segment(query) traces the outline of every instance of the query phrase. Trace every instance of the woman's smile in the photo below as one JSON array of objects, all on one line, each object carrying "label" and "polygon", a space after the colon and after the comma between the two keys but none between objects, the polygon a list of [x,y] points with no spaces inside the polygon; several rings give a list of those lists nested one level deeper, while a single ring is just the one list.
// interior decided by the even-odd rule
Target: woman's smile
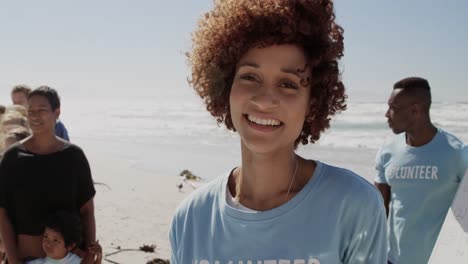
[{"label": "woman's smile", "polygon": [[[284,149],[293,149],[296,140],[300,134],[309,105],[310,87],[301,85],[301,76],[293,69],[302,69],[307,63],[307,59],[301,47],[294,45],[274,45],[258,48],[251,48],[240,59],[232,86],[230,97],[230,107],[232,121],[243,142],[251,151],[264,153]],[[303,74],[307,79],[312,74],[308,71]]]},{"label": "woman's smile", "polygon": [[283,124],[282,122],[276,119],[270,118],[263,118],[255,115],[249,114],[245,114],[244,117],[248,125],[255,130],[262,132],[272,132],[278,130]]}]

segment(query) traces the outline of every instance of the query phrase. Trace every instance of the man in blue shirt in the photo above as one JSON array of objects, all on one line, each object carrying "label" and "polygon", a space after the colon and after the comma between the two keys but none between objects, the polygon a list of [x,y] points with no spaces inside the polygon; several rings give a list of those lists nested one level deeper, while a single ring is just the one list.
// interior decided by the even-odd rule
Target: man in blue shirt
[{"label": "man in blue shirt", "polygon": [[67,129],[66,128],[63,123],[59,120],[57,120],[55,127],[55,132],[56,136],[57,136],[67,141],[70,141]]},{"label": "man in blue shirt", "polygon": [[386,113],[389,127],[397,135],[394,140],[380,149],[376,159],[377,176],[375,178],[375,184],[382,194],[387,211],[389,226],[389,262],[395,264],[427,264],[430,256],[449,208],[466,169],[466,164],[463,160],[463,143],[454,136],[433,125],[430,118],[431,92],[427,80],[416,77],[410,77],[397,82],[388,101],[388,109]]}]

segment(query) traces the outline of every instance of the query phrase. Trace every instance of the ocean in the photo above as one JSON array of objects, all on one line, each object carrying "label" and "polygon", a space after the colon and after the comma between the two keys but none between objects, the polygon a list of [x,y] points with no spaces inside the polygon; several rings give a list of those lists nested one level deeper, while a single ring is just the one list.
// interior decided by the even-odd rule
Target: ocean
[{"label": "ocean", "polygon": [[[138,168],[166,175],[176,175],[184,169],[188,169],[207,178],[211,178],[239,164],[240,154],[239,138],[236,133],[230,132],[222,126],[218,126],[214,118],[209,115],[201,101],[195,99],[191,100],[146,100],[72,101],[68,100],[62,107],[62,120],[68,128],[72,141],[85,146],[90,146],[110,155],[116,155],[129,161]],[[364,103],[348,103],[348,109],[334,117],[330,129],[325,132],[317,144],[299,147],[299,152],[305,156],[326,160],[338,159],[332,152],[340,151],[345,154],[339,156],[339,163],[353,165],[357,163],[370,168],[364,173],[371,173],[374,154],[384,142],[390,140],[393,135],[386,123],[385,112],[388,105],[384,102],[366,102]],[[455,135],[464,142],[468,142],[468,103],[434,103],[431,109],[431,116],[434,124]]]}]

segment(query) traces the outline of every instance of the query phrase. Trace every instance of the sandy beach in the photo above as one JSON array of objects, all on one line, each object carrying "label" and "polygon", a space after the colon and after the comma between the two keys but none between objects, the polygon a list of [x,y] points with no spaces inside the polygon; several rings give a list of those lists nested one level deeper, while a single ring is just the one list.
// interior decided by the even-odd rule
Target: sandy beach
[{"label": "sandy beach", "polygon": [[136,249],[144,245],[156,245],[155,253],[147,253],[140,251],[124,251],[105,258],[120,263],[144,263],[157,257],[166,259],[170,259],[170,245],[168,237],[168,233],[172,215],[177,205],[187,194],[191,188],[179,192],[176,186],[181,180],[174,175],[157,175],[134,168],[128,161],[109,156],[90,146],[83,143],[82,147],[86,154],[90,163],[97,193],[95,199],[95,210],[97,230],[97,237],[103,247],[104,255],[118,251],[119,246],[122,249]]},{"label": "sandy beach", "polygon": [[[125,251],[106,257],[109,260],[119,263],[144,263],[155,258],[170,259],[169,229],[173,213],[180,202],[194,189],[186,183],[180,193],[177,187],[181,180],[177,173],[166,175],[137,167],[130,161],[103,151],[101,146],[95,142],[83,140],[78,143],[84,150],[90,163],[97,192],[95,199],[95,210],[97,226],[97,237],[103,247],[104,256],[119,251],[118,248],[125,249],[137,249],[144,245],[156,245],[155,253],[146,253],[142,251]],[[369,181],[373,180],[372,169],[374,151],[367,149],[338,149],[315,146],[298,150],[300,154],[307,158],[318,159],[327,163],[348,168],[361,175]],[[180,150],[172,149],[165,160],[155,159],[155,163],[171,162],[174,168],[191,169],[186,163],[172,160]],[[189,154],[194,156],[192,163],[214,164],[204,155],[196,157],[196,152]],[[166,148],[157,148],[153,156],[158,157],[165,156],[161,151],[170,151]],[[220,174],[229,168],[218,165],[211,170],[217,170]],[[222,159],[226,164],[232,155],[227,155],[223,158],[218,155],[218,159]],[[207,150],[200,149],[200,152],[206,154]]]}]

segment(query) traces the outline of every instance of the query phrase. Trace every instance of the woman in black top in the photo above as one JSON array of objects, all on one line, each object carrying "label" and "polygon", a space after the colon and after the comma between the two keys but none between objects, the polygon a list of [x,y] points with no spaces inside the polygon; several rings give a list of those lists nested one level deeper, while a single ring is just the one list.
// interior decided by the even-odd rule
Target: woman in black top
[{"label": "woman in black top", "polygon": [[[84,225],[84,239],[86,247],[95,241],[95,223],[93,199],[95,192],[88,162],[82,150],[77,146],[56,137],[54,131],[55,123],[60,114],[60,100],[56,90],[43,86],[34,90],[28,97],[28,121],[32,132],[31,136],[9,148],[5,153],[0,165],[0,233],[4,243],[9,263],[21,263],[22,260],[45,257],[42,247],[42,235],[44,221],[48,215],[57,211],[63,211],[78,212]],[[92,257],[90,253],[84,260],[85,264]]]}]

